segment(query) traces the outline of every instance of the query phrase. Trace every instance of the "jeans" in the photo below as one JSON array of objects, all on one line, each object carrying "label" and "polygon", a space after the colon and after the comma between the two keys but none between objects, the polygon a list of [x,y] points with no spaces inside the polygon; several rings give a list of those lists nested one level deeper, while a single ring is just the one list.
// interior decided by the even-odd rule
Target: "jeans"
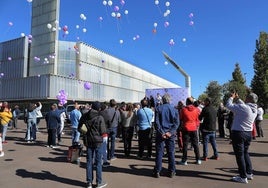
[{"label": "jeans", "polygon": [[103,163],[106,162],[107,162],[107,147],[108,137],[103,137],[102,152],[102,159]]},{"label": "jeans", "polygon": [[188,145],[190,141],[192,145],[193,146],[195,155],[196,161],[199,160],[200,160],[200,155],[199,151],[197,131],[183,131],[183,153],[182,160],[183,162],[187,161],[187,155]]},{"label": "jeans", "polygon": [[80,131],[79,133],[77,126],[76,128],[72,128],[72,143],[74,146],[74,143],[78,143],[80,138]]},{"label": "jeans", "polygon": [[155,166],[154,171],[159,174],[162,168],[162,160],[164,152],[165,147],[166,147],[168,155],[168,171],[171,172],[175,172],[176,168],[175,167],[175,135],[173,135],[169,138],[168,139],[164,139],[162,138],[162,134],[158,133],[157,132],[156,139],[156,151]]},{"label": "jeans", "polygon": [[6,134],[7,134],[8,124],[4,124],[6,125],[1,125],[0,126],[2,126],[2,142],[6,141],[5,140]]},{"label": "jeans", "polygon": [[252,132],[250,131],[232,131],[232,142],[233,148],[236,158],[236,160],[238,167],[239,174],[241,178],[245,178],[247,177],[246,174],[252,174],[252,165],[250,157],[248,151],[252,137]]},{"label": "jeans", "polygon": [[138,140],[139,150],[138,155],[139,157],[143,157],[144,149],[146,146],[147,148],[147,156],[150,157],[151,157],[152,153],[152,143],[151,132],[151,128],[149,128],[145,130],[139,130],[138,135]]},{"label": "jeans", "polygon": [[32,140],[36,140],[36,119],[31,118],[27,120],[27,125],[26,140],[28,141]]},{"label": "jeans", "polygon": [[215,131],[211,132],[202,132],[203,142],[203,157],[207,157],[208,155],[208,144],[210,141],[213,150],[215,158],[216,157],[218,157],[218,154],[216,140],[215,135],[216,137]]},{"label": "jeans", "polygon": [[102,154],[102,145],[98,147],[87,147],[87,163],[86,174],[86,178],[87,182],[92,183],[94,178],[93,173],[93,160],[96,164],[96,183],[98,184],[102,183],[102,160],[101,162]]},{"label": "jeans", "polygon": [[117,133],[117,127],[111,127],[113,128],[109,128],[108,145],[107,143],[108,158],[109,159],[114,158],[115,146],[115,141]]}]

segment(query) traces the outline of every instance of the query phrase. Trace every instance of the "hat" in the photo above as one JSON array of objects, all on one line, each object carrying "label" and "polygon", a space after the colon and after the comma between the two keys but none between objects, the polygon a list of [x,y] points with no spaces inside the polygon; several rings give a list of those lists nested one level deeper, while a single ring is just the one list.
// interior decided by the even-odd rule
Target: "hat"
[{"label": "hat", "polygon": [[96,101],[92,103],[92,109],[99,111],[101,107],[101,103],[97,101]]}]

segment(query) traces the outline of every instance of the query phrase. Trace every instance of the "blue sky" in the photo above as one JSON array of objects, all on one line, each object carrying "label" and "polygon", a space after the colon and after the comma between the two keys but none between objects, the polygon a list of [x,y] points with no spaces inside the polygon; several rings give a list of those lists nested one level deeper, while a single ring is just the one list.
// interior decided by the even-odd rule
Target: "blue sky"
[{"label": "blue sky", "polygon": [[[192,86],[192,96],[197,97],[203,92],[210,81],[217,81],[221,84],[228,82],[232,77],[232,72],[235,67],[235,63],[239,63],[248,85],[254,75],[253,64],[253,57],[255,50],[255,45],[261,31],[268,32],[268,15],[267,10],[268,0],[167,0],[158,0],[158,3],[153,0],[115,0],[111,1],[95,0],[61,0],[61,14],[59,22],[61,28],[67,27],[68,35],[61,29],[59,40],[74,41],[81,40],[99,49],[177,84],[183,87],[185,86],[184,77],[170,64],[166,63],[162,53],[164,51],[191,76]],[[0,0],[0,42],[20,37],[22,32],[26,35],[30,34],[31,0]],[[121,16],[112,17],[113,13],[117,16],[119,12]]]}]

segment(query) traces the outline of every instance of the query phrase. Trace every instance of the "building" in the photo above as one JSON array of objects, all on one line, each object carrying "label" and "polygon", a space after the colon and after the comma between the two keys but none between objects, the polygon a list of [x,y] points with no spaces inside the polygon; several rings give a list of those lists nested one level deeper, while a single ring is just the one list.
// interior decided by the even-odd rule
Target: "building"
[{"label": "building", "polygon": [[75,101],[80,101],[80,102],[97,100],[102,101],[107,101],[112,98],[117,101],[136,102],[141,100],[145,95],[145,90],[155,88],[178,88],[179,86],[146,71],[132,65],[118,58],[113,56],[82,42],[70,42],[58,40],[59,31],[58,27],[60,0],[44,0],[40,1],[32,1],[32,9],[31,36],[26,36],[16,39],[0,43],[0,71],[1,75],[0,84],[0,97],[2,101],[7,101],[11,103],[27,103],[30,101],[41,101],[48,104],[57,101],[59,92],[63,90],[67,96],[68,102]]}]

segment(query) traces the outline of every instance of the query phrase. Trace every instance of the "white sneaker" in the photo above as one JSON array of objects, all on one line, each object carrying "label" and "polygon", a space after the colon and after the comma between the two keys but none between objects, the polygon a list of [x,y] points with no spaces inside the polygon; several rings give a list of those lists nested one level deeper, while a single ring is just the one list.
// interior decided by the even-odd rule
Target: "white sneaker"
[{"label": "white sneaker", "polygon": [[4,156],[4,152],[3,151],[0,153],[0,157],[3,157]]},{"label": "white sneaker", "polygon": [[232,178],[232,180],[236,182],[243,183],[247,184],[248,182],[247,178],[241,178],[239,175]]},{"label": "white sneaker", "polygon": [[253,180],[253,174],[247,174],[247,179],[249,180]]}]

